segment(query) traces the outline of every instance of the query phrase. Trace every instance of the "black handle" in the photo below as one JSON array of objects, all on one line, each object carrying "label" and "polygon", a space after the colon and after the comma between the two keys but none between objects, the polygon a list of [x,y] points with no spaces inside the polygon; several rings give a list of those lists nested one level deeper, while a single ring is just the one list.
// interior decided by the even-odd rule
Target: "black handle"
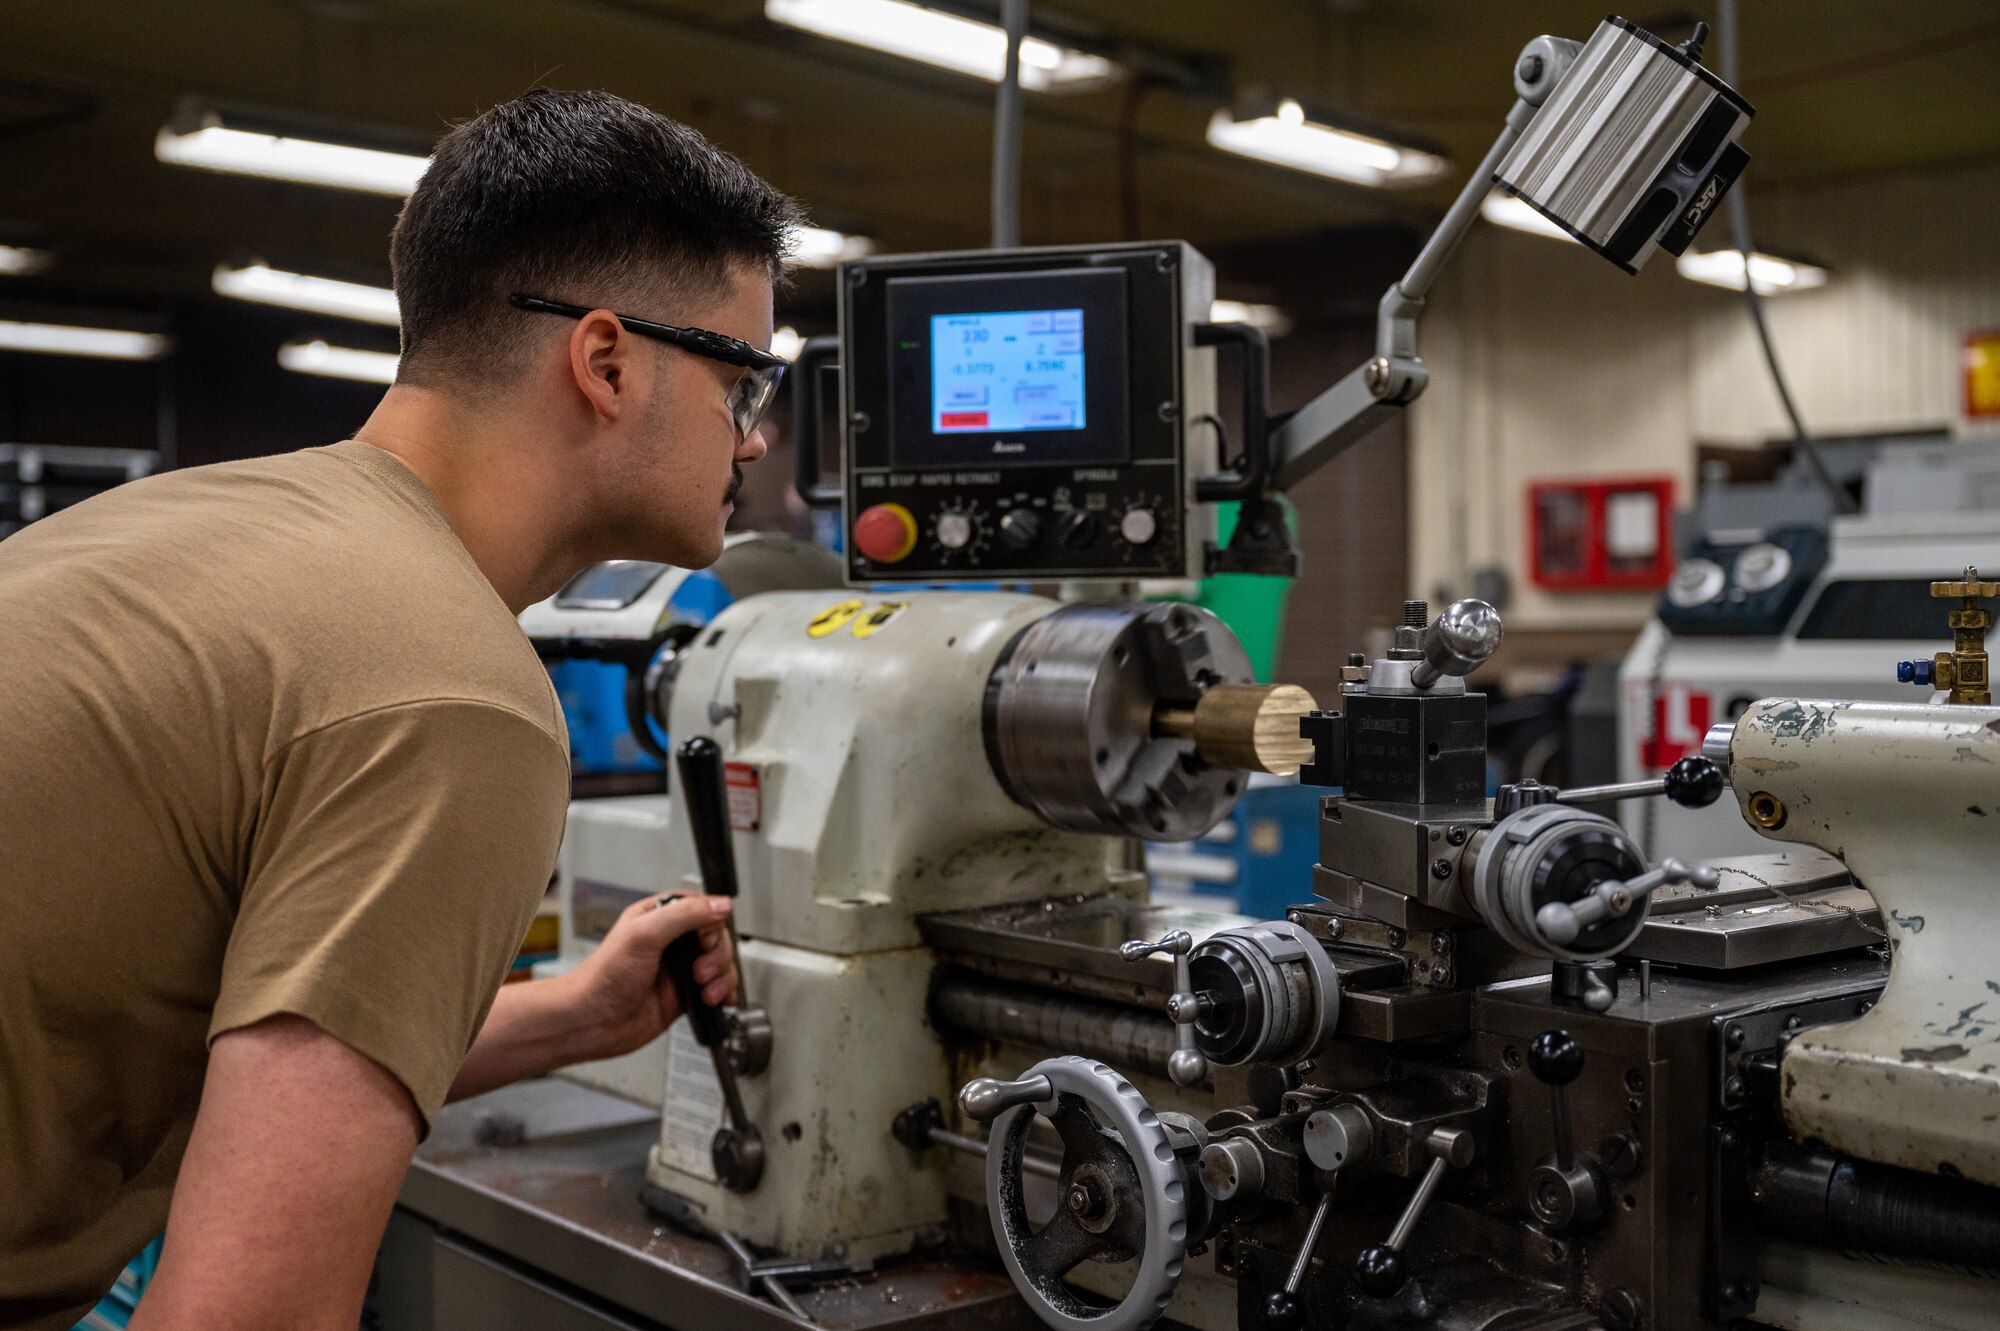
[{"label": "black handle", "polygon": [[1220,473],[1195,479],[1195,498],[1202,502],[1261,499],[1266,495],[1271,463],[1268,415],[1269,383],[1269,341],[1264,331],[1245,323],[1201,323],[1193,329],[1195,345],[1209,347],[1236,344],[1242,351],[1241,385],[1242,445],[1233,461],[1218,459],[1225,469]]},{"label": "black handle", "polygon": [[837,508],[844,498],[840,487],[823,487],[820,482],[822,417],[820,409],[820,373],[828,368],[838,372],[839,338],[825,334],[805,340],[792,369],[794,484],[803,501],[811,508]]},{"label": "black handle", "polygon": [[[727,812],[721,749],[712,738],[697,735],[680,746],[675,757],[679,780],[705,891],[711,895],[736,897],[737,881]],[[691,930],[673,941],[665,951],[661,965],[674,985],[682,1010],[687,1013],[697,1042],[704,1048],[715,1048],[725,1037],[723,1009],[705,1002],[693,969],[702,949],[698,930]]]},{"label": "black handle", "polygon": [[709,895],[733,897],[738,896],[738,883],[728,811],[723,760],[719,745],[709,736],[694,736],[678,747],[677,766],[704,889]]},{"label": "black handle", "polygon": [[1375,1298],[1389,1298],[1400,1290],[1406,1279],[1403,1260],[1397,1249],[1384,1245],[1373,1245],[1362,1250],[1357,1258],[1354,1272],[1357,1285],[1368,1295]]},{"label": "black handle", "polygon": [[1691,755],[1677,760],[1664,775],[1665,794],[1673,803],[1690,808],[1703,808],[1717,801],[1726,787],[1727,779],[1721,767],[1707,758]]},{"label": "black handle", "polygon": [[1565,1029],[1542,1032],[1530,1044],[1528,1059],[1532,1073],[1551,1089],[1551,1124],[1557,1162],[1563,1172],[1568,1173],[1574,1165],[1575,1153],[1566,1089],[1583,1071],[1584,1050]]}]

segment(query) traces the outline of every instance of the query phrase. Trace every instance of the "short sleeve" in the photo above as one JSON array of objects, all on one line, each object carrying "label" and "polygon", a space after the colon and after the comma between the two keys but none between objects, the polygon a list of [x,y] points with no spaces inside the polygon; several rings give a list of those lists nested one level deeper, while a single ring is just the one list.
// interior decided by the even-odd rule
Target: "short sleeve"
[{"label": "short sleeve", "polygon": [[277,1014],[300,1015],[390,1070],[410,1091],[428,1129],[495,996],[547,886],[560,840],[568,792],[567,756],[557,738],[516,712],[482,701],[434,700],[387,707],[343,720],[295,740],[268,763],[239,908],[228,942],[208,1039]]}]

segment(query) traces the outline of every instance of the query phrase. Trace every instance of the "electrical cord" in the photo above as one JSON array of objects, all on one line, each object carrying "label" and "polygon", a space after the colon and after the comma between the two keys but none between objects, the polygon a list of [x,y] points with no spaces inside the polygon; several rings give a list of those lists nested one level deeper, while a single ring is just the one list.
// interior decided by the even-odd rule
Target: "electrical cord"
[{"label": "electrical cord", "polygon": [[[1859,508],[1844,488],[1835,480],[1805,426],[1776,353],[1760,296],[1749,273],[1750,257],[1754,252],[1749,223],[1745,185],[1740,178],[1726,198],[1734,248],[1744,257],[1744,294],[1772,381],[1793,434],[1792,441],[1819,485],[1827,492],[1836,514],[1854,514]],[[1738,87],[1738,0],[1720,0],[1718,19],[1718,62],[1722,79],[1732,87]]]}]

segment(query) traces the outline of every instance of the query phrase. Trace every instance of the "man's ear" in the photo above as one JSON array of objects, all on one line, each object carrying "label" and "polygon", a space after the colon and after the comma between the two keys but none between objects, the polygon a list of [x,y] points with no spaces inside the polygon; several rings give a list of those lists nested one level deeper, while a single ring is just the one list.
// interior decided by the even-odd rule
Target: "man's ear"
[{"label": "man's ear", "polygon": [[637,350],[637,338],[626,332],[612,313],[598,308],[581,318],[568,339],[569,363],[574,384],[594,412],[604,420],[614,419],[622,409],[632,387],[628,379]]}]

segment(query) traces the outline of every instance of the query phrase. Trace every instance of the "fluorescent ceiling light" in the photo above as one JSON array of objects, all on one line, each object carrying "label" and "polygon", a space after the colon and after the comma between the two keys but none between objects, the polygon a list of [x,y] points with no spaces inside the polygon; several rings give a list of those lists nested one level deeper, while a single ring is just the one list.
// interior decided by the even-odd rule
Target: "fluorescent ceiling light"
[{"label": "fluorescent ceiling light", "polygon": [[813,268],[830,268],[847,261],[863,257],[874,251],[874,243],[871,239],[824,228],[807,226],[794,229],[791,235],[793,259],[802,266]]},{"label": "fluorescent ceiling light", "polygon": [[774,331],[769,348],[771,353],[789,361],[796,359],[803,345],[804,337],[792,326],[781,326]]},{"label": "fluorescent ceiling light", "polygon": [[1398,145],[1372,136],[1309,120],[1299,102],[1287,98],[1270,114],[1240,119],[1227,107],[1216,111],[1208,126],[1207,142],[1217,149],[1306,172],[1371,187],[1398,187],[1422,184],[1440,177],[1446,171],[1446,160],[1433,153]]},{"label": "fluorescent ceiling light", "polygon": [[25,276],[40,272],[48,266],[53,257],[48,251],[0,244],[0,275]]},{"label": "fluorescent ceiling light", "polygon": [[[1827,270],[1819,266],[1752,251],[1747,264],[1748,276],[1759,295],[1773,295],[1823,286],[1828,278]],[[1697,281],[1738,291],[1745,288],[1746,267],[1741,250],[1728,249],[1697,253],[1684,253],[1677,261],[1677,269],[1682,276]]]},{"label": "fluorescent ceiling light", "polygon": [[171,351],[171,339],[161,334],[105,328],[0,320],[0,349],[38,353],[125,360],[156,360]]},{"label": "fluorescent ceiling light", "polygon": [[[997,83],[1004,77],[1006,37],[1001,27],[902,0],[766,0],[765,15],[771,21]],[[1020,80],[1023,88],[1043,92],[1084,91],[1116,78],[1120,68],[1109,59],[1057,45],[1037,37],[1026,37],[1020,47]]]},{"label": "fluorescent ceiling light", "polygon": [[1488,194],[1481,205],[1481,215],[1486,221],[1504,227],[1539,236],[1576,243],[1570,235],[1523,200],[1497,188]]},{"label": "fluorescent ceiling light", "polygon": [[287,343],[279,348],[278,361],[282,368],[299,373],[385,384],[393,383],[399,361],[396,354],[331,345],[323,340]]},{"label": "fluorescent ceiling light", "polygon": [[1286,312],[1274,305],[1238,301],[1226,299],[1216,299],[1211,304],[1210,321],[1218,323],[1244,323],[1262,330],[1270,337],[1280,337],[1292,330],[1293,322]]},{"label": "fluorescent ceiling light", "polygon": [[431,160],[425,156],[353,146],[312,139],[227,127],[213,110],[197,113],[190,129],[171,122],[156,134],[155,153],[160,162],[212,171],[395,196],[408,196]]},{"label": "fluorescent ceiling light", "polygon": [[398,305],[391,289],[283,271],[257,263],[242,267],[218,265],[212,277],[212,288],[217,294],[237,299],[393,326],[399,322]]}]

